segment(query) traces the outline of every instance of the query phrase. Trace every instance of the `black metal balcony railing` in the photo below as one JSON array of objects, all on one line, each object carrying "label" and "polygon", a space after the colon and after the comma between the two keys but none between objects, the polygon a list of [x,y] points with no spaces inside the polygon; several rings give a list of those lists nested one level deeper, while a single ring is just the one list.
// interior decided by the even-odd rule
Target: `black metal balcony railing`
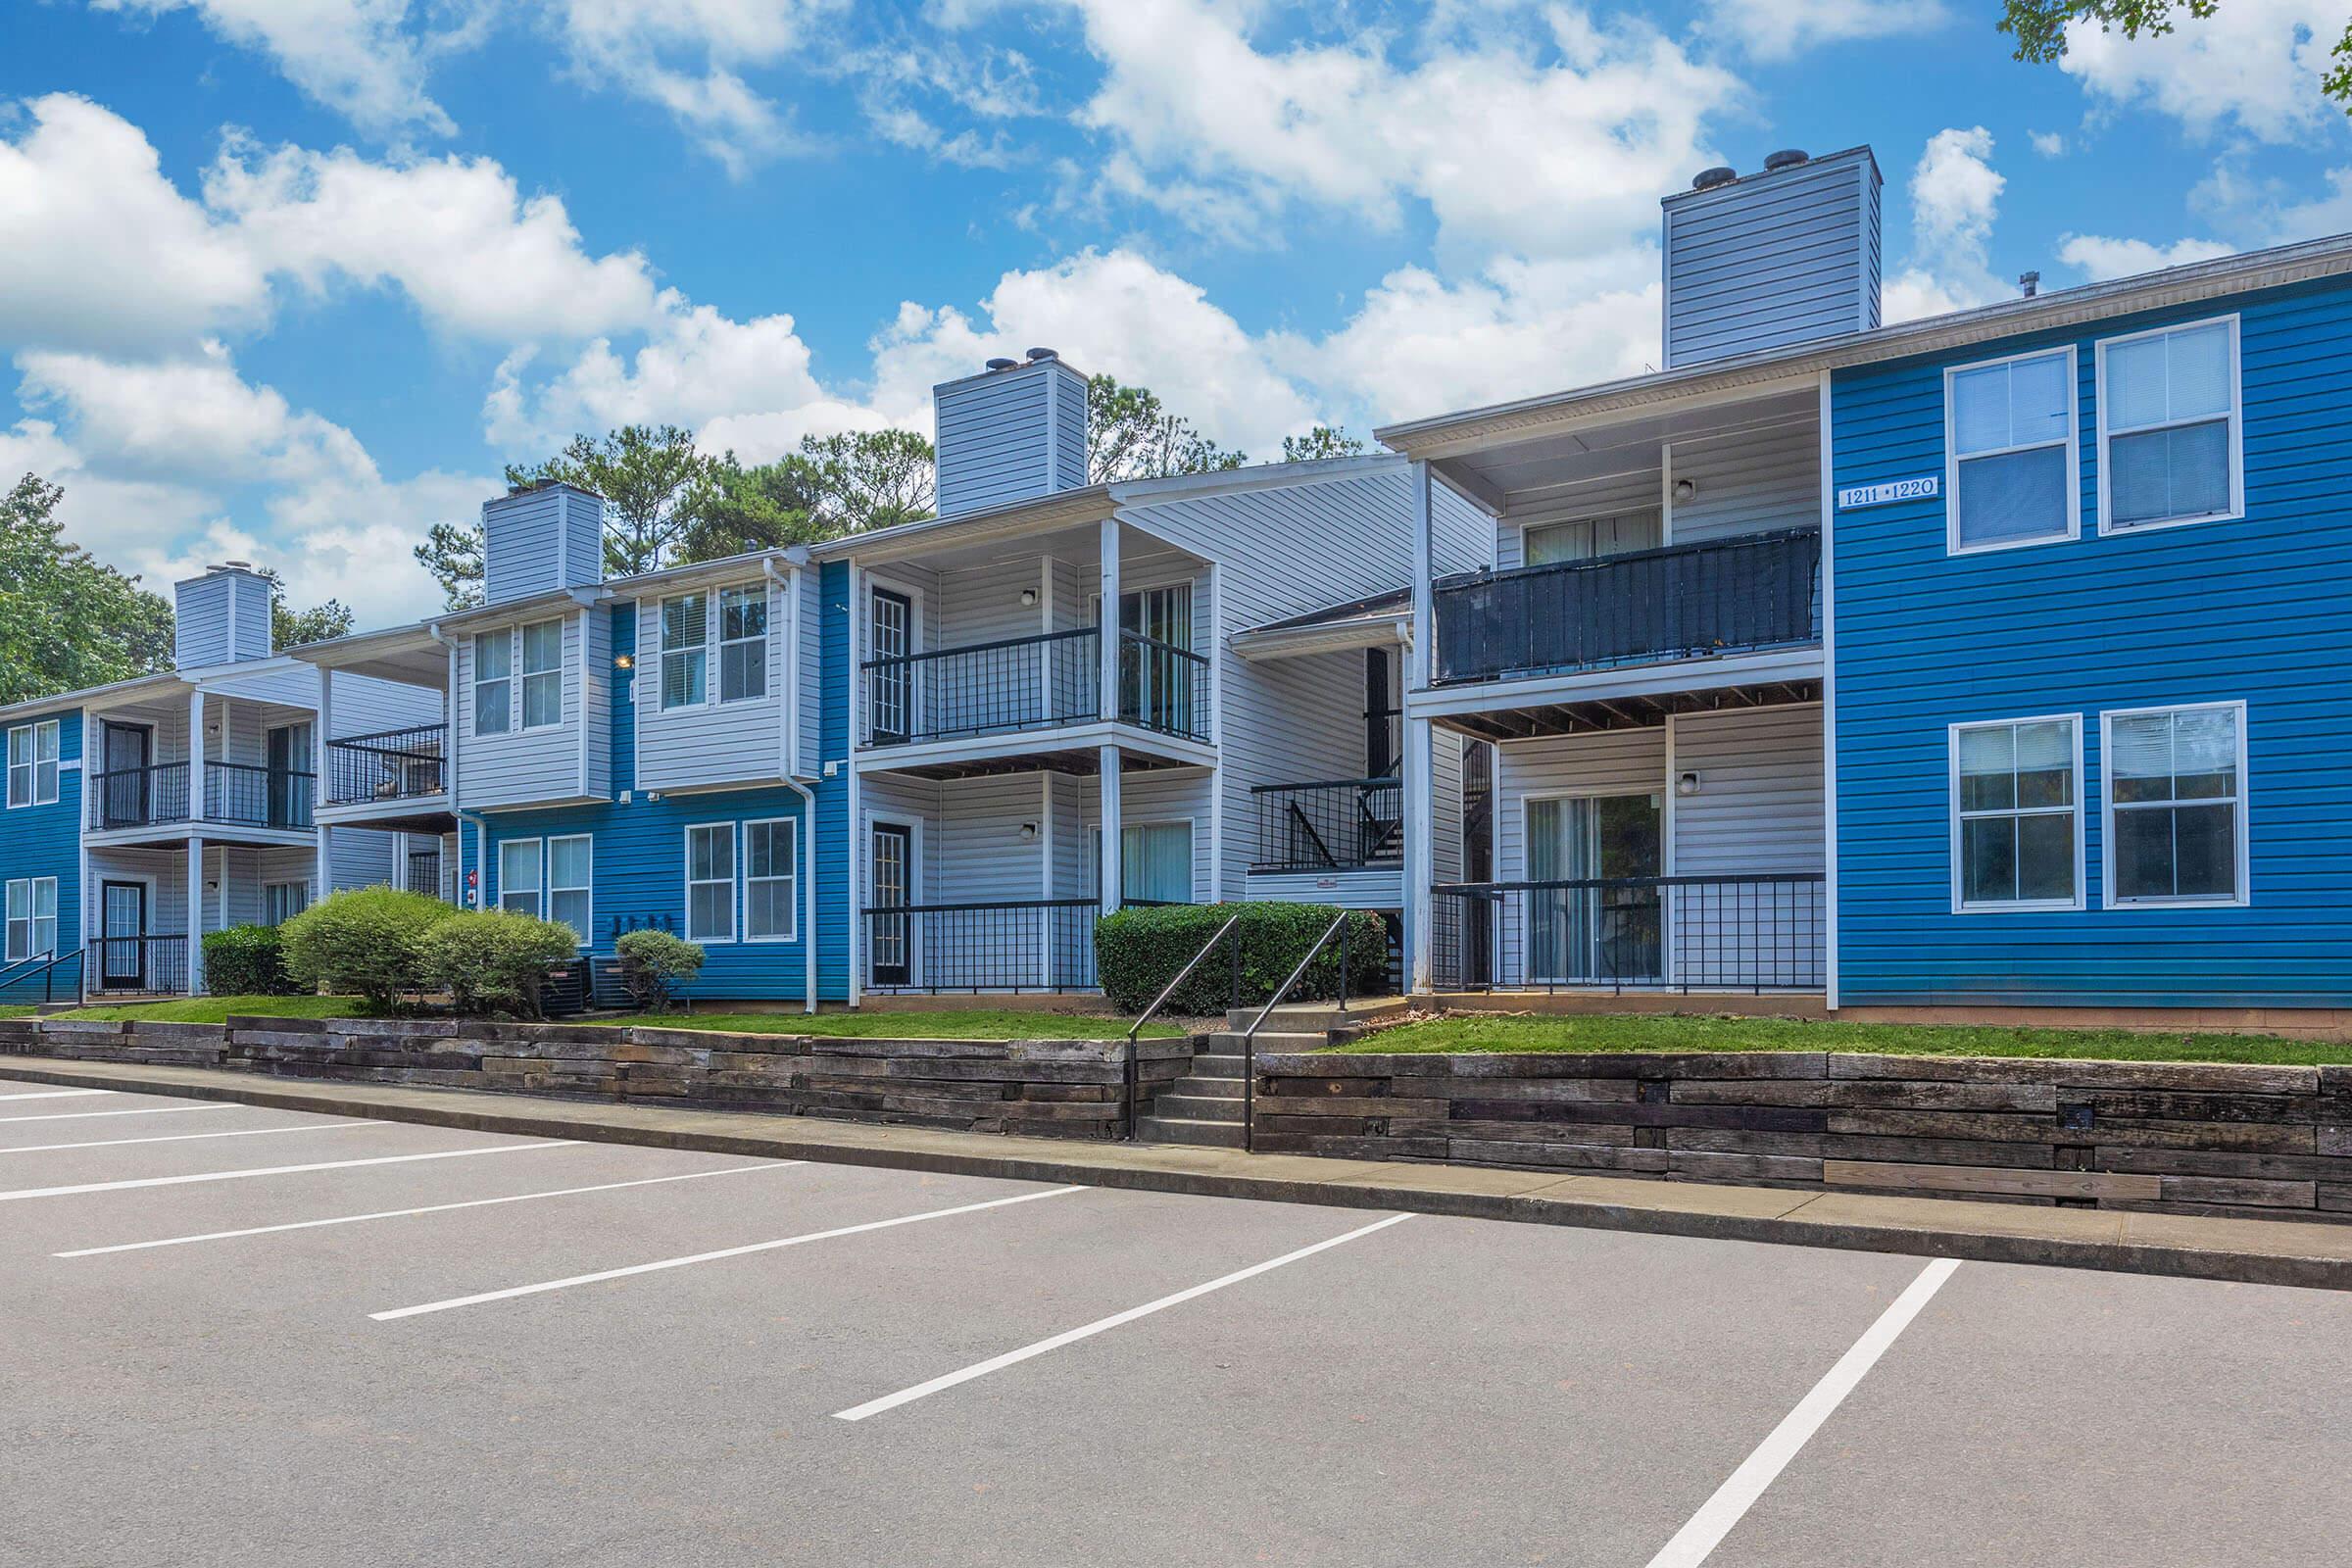
[{"label": "black metal balcony railing", "polygon": [[[306,830],[312,827],[316,776],[310,772],[209,760],[205,765],[202,821],[231,825]],[[184,761],[99,773],[91,780],[89,826],[98,830],[190,823],[189,764]]]},{"label": "black metal balcony railing", "polygon": [[921,654],[866,661],[865,745],[889,745],[951,737],[1015,732],[1088,721],[1099,716],[1099,664],[1095,630],[1091,628],[963,646]]},{"label": "black metal balcony railing", "polygon": [[864,908],[866,987],[873,991],[968,992],[1086,991],[1097,985],[1093,937],[1098,902],[1092,898],[1000,903],[915,905]]},{"label": "black metal balcony railing", "polygon": [[333,740],[326,744],[328,804],[338,806],[437,796],[445,791],[445,726],[436,723]]},{"label": "black metal balcony railing", "polygon": [[[865,661],[863,745],[886,746],[949,738],[1015,733],[1096,721],[1102,714],[1098,631],[1086,628]],[[1132,632],[1121,632],[1118,718],[1163,732],[1203,740],[1208,734],[1208,662],[1198,654]]]},{"label": "black metal balcony railing", "polygon": [[1402,835],[1400,780],[1392,777],[1258,786],[1251,791],[1257,806],[1257,850],[1251,869],[1262,872],[1298,872],[1397,865],[1401,862]]},{"label": "black metal balcony railing", "polygon": [[188,945],[186,936],[97,937],[87,945],[88,987],[93,993],[120,992],[176,993],[188,989]]},{"label": "black metal balcony railing", "polygon": [[1439,990],[1507,990],[1538,989],[1811,991],[1826,986],[1826,878],[1820,873],[1763,873],[1721,877],[1658,877],[1443,885],[1433,888],[1433,979]]},{"label": "black metal balcony railing", "polygon": [[1818,594],[1821,537],[1814,529],[1793,529],[1700,544],[1649,550],[1579,562],[1479,573],[1436,585],[1436,679],[1440,684],[1489,680],[1510,675],[1670,660],[1814,641],[1819,637]]}]

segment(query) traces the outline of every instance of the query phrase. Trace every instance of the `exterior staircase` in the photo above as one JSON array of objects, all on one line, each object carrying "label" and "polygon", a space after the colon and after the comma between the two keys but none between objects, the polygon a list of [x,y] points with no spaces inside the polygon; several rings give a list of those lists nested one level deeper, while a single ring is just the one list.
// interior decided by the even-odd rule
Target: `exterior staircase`
[{"label": "exterior staircase", "polygon": [[[1245,1033],[1256,1015],[1254,1009],[1239,1009],[1227,1014],[1227,1029],[1203,1036],[1186,1074],[1158,1093],[1139,1119],[1138,1136],[1141,1142],[1235,1149],[1247,1148]],[[1255,1051],[1266,1053],[1316,1051],[1353,1038],[1362,1031],[1361,1014],[1343,1012],[1330,1004],[1278,1008],[1255,1037]]]}]

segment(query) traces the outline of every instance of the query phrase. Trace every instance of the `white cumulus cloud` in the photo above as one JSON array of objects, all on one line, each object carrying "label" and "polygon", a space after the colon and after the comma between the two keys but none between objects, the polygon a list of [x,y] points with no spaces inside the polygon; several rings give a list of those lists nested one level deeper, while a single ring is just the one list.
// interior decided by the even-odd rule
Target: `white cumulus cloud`
[{"label": "white cumulus cloud", "polygon": [[1951,14],[1939,0],[1712,0],[1706,12],[1708,32],[1731,39],[1759,61],[1784,61],[1822,45],[1925,32],[1949,22]]},{"label": "white cumulus cloud", "polygon": [[194,12],[210,29],[232,43],[269,55],[291,82],[313,99],[347,116],[363,131],[383,137],[414,129],[445,134],[456,127],[425,90],[426,47],[409,25],[413,9],[407,0],[90,0],[94,9],[147,18],[182,10]]},{"label": "white cumulus cloud", "polygon": [[1913,265],[1886,282],[1883,315],[1890,322],[1942,314],[1987,303],[2008,292],[1989,269],[1989,245],[2005,178],[1990,165],[1995,140],[1984,126],[1943,128],[1929,139],[1907,184],[1913,220]]},{"label": "white cumulus cloud", "polygon": [[2232,254],[2234,247],[2218,241],[2189,237],[2162,246],[2139,239],[2069,234],[2062,239],[2059,251],[2060,259],[2092,281],[2128,276]]},{"label": "white cumulus cloud", "polygon": [[2192,134],[2211,134],[2233,128],[2267,142],[2298,144],[2341,118],[2339,110],[2321,95],[2320,84],[2347,23],[2343,6],[2330,0],[2231,0],[2211,18],[2191,18],[2181,6],[2171,33],[2129,39],[2085,20],[2068,24],[2063,68],[2096,98],[2118,108],[2143,104],[2180,121]]}]

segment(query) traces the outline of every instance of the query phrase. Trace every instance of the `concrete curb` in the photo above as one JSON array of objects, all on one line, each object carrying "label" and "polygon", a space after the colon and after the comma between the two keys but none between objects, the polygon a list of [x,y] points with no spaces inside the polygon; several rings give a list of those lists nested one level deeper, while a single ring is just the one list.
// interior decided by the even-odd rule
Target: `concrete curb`
[{"label": "concrete curb", "polygon": [[1605,1230],[2336,1290],[2352,1289],[2352,1225],[2035,1206],[1395,1162],[1346,1160],[1190,1148],[1070,1142],[765,1114],[569,1102],[454,1090],[259,1079],[219,1069],[0,1057],[0,1080],[154,1094],[495,1133],[1188,1195],[1391,1210]]}]

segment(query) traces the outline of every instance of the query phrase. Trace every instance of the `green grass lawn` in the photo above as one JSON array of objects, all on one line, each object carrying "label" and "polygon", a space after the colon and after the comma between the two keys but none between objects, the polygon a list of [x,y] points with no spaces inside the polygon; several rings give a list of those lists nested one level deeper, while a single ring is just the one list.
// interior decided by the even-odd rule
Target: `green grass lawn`
[{"label": "green grass lawn", "polygon": [[[710,1031],[873,1038],[998,1039],[1106,1039],[1124,1036],[1127,1020],[1043,1011],[976,1008],[946,1010],[873,1010],[805,1014],[797,1012],[638,1014],[583,1020],[593,1024],[625,1027],[635,1024]],[[58,1016],[81,1020],[144,1019],[165,1021],[221,1023],[231,1016],[336,1018],[365,1015],[357,997],[229,996],[83,1007]],[[1146,1028],[1146,1036],[1163,1038],[1183,1035],[1183,1028],[1154,1024]],[[33,1010],[0,1009],[1,1016]]]},{"label": "green grass lawn", "polygon": [[8,1004],[0,1006],[0,1018],[9,1018],[32,1015],[37,1011],[37,1007],[29,1004]]},{"label": "green grass lawn", "polygon": [[1642,1015],[1510,1016],[1459,1014],[1376,1030],[1338,1051],[1354,1054],[1830,1051],[1881,1054],[2016,1056],[2301,1064],[2352,1062],[2352,1045],[2247,1035],[2128,1032],[2119,1030],[1882,1024],[1786,1019]]}]

